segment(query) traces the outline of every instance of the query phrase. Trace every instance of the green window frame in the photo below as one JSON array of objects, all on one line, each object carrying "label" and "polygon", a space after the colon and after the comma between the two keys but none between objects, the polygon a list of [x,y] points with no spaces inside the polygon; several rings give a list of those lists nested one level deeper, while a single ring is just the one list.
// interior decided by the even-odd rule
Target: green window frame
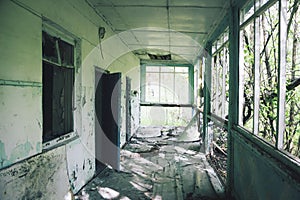
[{"label": "green window frame", "polygon": [[[190,64],[181,64],[183,65],[175,64],[163,64],[159,65],[155,64],[141,64],[140,76],[141,86],[141,103],[152,103],[174,105],[172,104],[181,105],[192,105],[194,102],[194,96],[193,98],[194,90],[194,66]],[[149,94],[149,89],[151,86],[153,90],[159,90],[154,93],[152,98],[146,95]],[[184,83],[183,78],[186,74],[187,79],[186,86],[179,84]],[[155,78],[156,76],[156,81],[150,82],[146,79],[150,77]],[[184,91],[179,89],[180,85],[182,90],[182,88],[187,87]],[[182,80],[178,82],[178,80]]]}]

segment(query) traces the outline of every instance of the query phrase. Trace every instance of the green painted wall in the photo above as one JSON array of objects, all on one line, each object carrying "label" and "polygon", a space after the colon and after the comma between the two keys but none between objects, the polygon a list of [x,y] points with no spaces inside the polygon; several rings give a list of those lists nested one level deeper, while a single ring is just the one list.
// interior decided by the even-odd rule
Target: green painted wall
[{"label": "green painted wall", "polygon": [[[0,85],[0,116],[1,120],[0,125],[0,139],[2,146],[0,168],[4,167],[22,159],[41,152],[41,148],[36,148],[36,146],[41,147],[42,133],[41,127],[42,119],[42,112],[41,114],[42,102],[41,93],[42,89],[39,84],[41,81],[41,72],[42,54],[41,49],[42,45],[41,40],[41,19],[9,1],[1,1],[0,6],[0,23],[1,27],[0,32],[0,80],[12,80],[17,86]],[[37,83],[37,86],[22,86],[27,84]]]},{"label": "green painted wall", "polygon": [[297,174],[294,174],[294,177],[289,176],[290,171],[279,162],[269,156],[264,151],[260,150],[254,145],[249,144],[243,137],[236,135],[239,134],[235,132],[234,147],[234,187],[234,193],[237,199],[250,200],[257,199],[266,200],[264,199],[281,200],[295,200],[300,199],[300,190],[299,177],[297,180]]},{"label": "green painted wall", "polygon": [[[116,54],[116,45],[102,45],[103,59],[99,50],[98,27],[103,26],[107,29],[103,42],[113,37],[113,32],[85,2],[80,0],[62,0],[42,1],[30,0],[16,1],[2,0],[0,4],[0,112],[0,169],[0,173],[15,167],[14,163],[21,161],[17,166],[27,165],[28,158],[38,154],[42,155],[42,112],[42,28],[45,21],[49,24],[75,38],[78,42],[77,55],[80,64],[76,66],[74,100],[74,130],[79,137],[64,145],[67,166],[65,161],[58,169],[62,168],[69,173],[69,188],[76,192],[95,174],[95,141],[94,90],[95,65],[104,69],[108,68],[113,72],[124,72],[123,78],[127,75],[131,76],[136,87],[139,82],[137,73],[128,72],[132,68],[136,68],[139,64],[138,59],[127,50],[126,54]],[[21,193],[25,191],[25,186],[16,180],[15,187],[20,187]],[[63,194],[58,190],[58,199],[63,199]],[[0,191],[4,191],[3,184],[1,177],[0,186]],[[14,199],[12,194],[8,195],[3,199]],[[36,167],[40,170],[49,166],[43,165]],[[114,44],[121,44],[114,36]],[[125,119],[124,112],[121,119]],[[31,176],[36,176],[35,171]]]}]

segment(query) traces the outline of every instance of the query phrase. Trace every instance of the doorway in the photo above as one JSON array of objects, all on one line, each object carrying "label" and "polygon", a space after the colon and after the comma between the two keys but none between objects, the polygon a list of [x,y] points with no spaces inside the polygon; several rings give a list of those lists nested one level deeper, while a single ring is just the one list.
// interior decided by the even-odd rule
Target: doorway
[{"label": "doorway", "polygon": [[121,101],[121,73],[115,73],[111,74],[96,67],[95,72],[95,147],[96,169],[96,173],[100,172],[105,168],[105,164],[110,165],[113,169],[119,170],[120,166],[120,123]]}]

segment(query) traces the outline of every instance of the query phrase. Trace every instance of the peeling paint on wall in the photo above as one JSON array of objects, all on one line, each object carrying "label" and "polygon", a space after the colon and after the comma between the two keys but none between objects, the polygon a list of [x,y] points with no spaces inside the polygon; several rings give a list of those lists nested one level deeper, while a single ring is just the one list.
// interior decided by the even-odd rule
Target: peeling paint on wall
[{"label": "peeling paint on wall", "polygon": [[[67,175],[66,171],[65,152],[65,146],[60,147],[39,155],[26,160],[26,161],[16,164],[10,167],[0,171],[0,200],[13,199],[63,199],[64,195],[68,192],[69,188],[69,184]],[[23,144],[23,148],[27,148],[31,146],[28,144]]]},{"label": "peeling paint on wall", "polygon": [[29,141],[26,142],[22,144],[17,145],[13,150],[10,156],[10,161],[13,162],[28,156],[30,151],[34,148],[33,147]]},{"label": "peeling paint on wall", "polygon": [[22,144],[17,145],[12,151],[10,155],[9,160],[6,154],[5,148],[5,144],[1,141],[0,142],[0,166],[1,168],[12,164],[17,161],[23,158],[28,156],[31,150],[33,150],[33,148],[32,144],[28,141]]},{"label": "peeling paint on wall", "polygon": [[8,166],[16,162],[34,155],[41,152],[41,149],[35,147],[42,146],[37,143],[42,141],[42,131],[40,121],[42,121],[41,100],[41,87],[29,87],[0,85],[0,111],[0,118],[2,119],[0,123],[0,139],[2,143],[1,148],[3,148],[0,168]]},{"label": "peeling paint on wall", "polygon": [[68,165],[69,182],[72,190],[74,194],[75,193],[77,192],[93,177],[95,170],[95,158],[93,152],[92,154],[84,143],[83,145],[83,141],[79,139],[78,139],[71,142],[66,145],[67,153],[66,157]]}]

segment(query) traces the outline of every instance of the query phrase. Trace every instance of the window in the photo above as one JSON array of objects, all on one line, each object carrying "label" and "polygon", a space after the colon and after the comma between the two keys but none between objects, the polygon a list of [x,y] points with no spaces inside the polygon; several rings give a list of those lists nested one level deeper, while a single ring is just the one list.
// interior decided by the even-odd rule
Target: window
[{"label": "window", "polygon": [[228,38],[228,32],[224,32],[219,38],[213,45],[212,68],[212,74],[211,97],[211,112],[216,115],[217,115],[222,118],[225,119],[228,114],[228,101],[229,101],[228,97],[229,83],[228,85],[229,79],[228,81],[229,76],[228,71],[229,67],[229,61]]},{"label": "window", "polygon": [[160,66],[152,65],[141,65],[141,125],[161,125],[184,126],[189,122],[192,116],[193,112],[192,106],[194,98],[193,96],[194,92],[194,66],[186,64],[188,65],[172,66],[165,65]]},{"label": "window", "polygon": [[74,73],[74,45],[67,42],[60,38],[43,31],[42,36],[42,46],[43,64],[42,77],[43,87],[42,91],[43,93],[42,97],[43,105],[43,142],[47,142],[73,131],[73,113],[72,109],[73,105]]},{"label": "window", "polygon": [[240,103],[240,109],[239,107],[240,112],[239,123],[245,127],[245,128],[251,132],[253,132],[253,109],[254,105],[253,101],[254,93],[254,20],[251,20],[248,24],[240,29],[240,68],[239,72],[240,80],[240,95],[239,99]]},{"label": "window", "polygon": [[144,86],[144,91],[142,91],[142,102],[156,103],[175,104],[191,104],[192,102],[193,87],[191,83],[192,83],[193,71],[193,67],[187,66],[141,66],[145,69],[141,70],[144,72],[141,75],[143,81],[145,82],[141,84]]},{"label": "window", "polygon": [[300,157],[300,128],[299,124],[300,114],[300,91],[300,72],[300,58],[299,54],[300,42],[300,31],[299,27],[300,21],[300,17],[299,1],[295,0],[267,1],[265,0],[252,0],[241,10],[240,41],[240,88],[240,121],[239,123],[251,132],[269,143],[279,149],[290,153],[295,156]]}]

